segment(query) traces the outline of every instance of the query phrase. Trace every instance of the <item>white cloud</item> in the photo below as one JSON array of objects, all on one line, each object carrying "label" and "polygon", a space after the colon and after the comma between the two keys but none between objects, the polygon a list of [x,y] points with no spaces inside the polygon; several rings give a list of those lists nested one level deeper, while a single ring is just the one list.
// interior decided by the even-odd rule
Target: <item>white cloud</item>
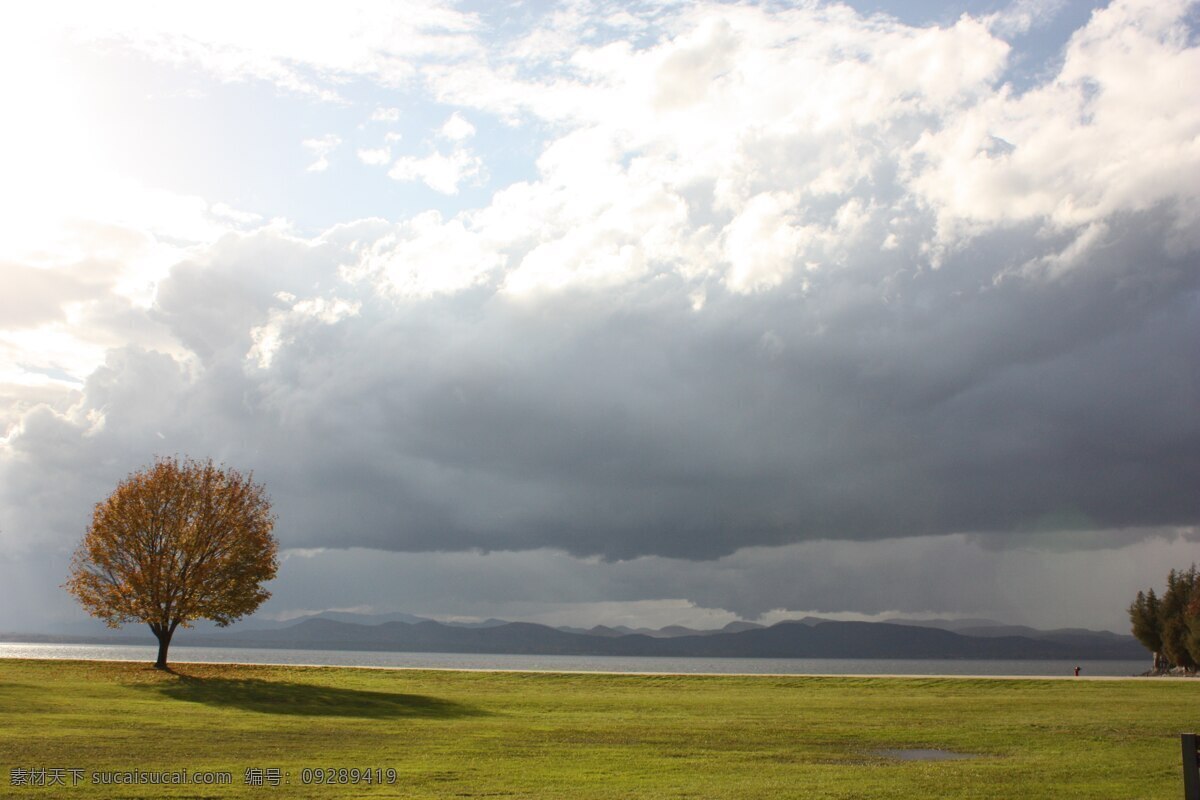
[{"label": "white cloud", "polygon": [[[950,27],[911,28],[888,18],[863,18],[842,5],[778,10],[703,4],[672,10],[657,22],[641,21],[645,48],[597,35],[583,10],[548,15],[517,45],[497,43],[488,61],[480,57],[477,20],[430,6],[403,24],[457,42],[463,60],[451,72],[425,61],[425,76],[439,99],[462,106],[439,129],[453,149],[395,160],[388,175],[452,196],[483,173],[482,159],[461,144],[473,134],[467,115],[531,116],[553,124],[533,179],[503,188],[480,210],[436,221],[412,220],[394,245],[379,245],[373,263],[388,263],[391,290],[425,296],[473,288],[486,276],[509,294],[618,285],[670,274],[681,277],[698,308],[715,281],[733,292],[768,291],[824,267],[861,264],[850,257],[863,236],[884,256],[907,251],[936,265],[986,232],[1033,224],[1047,231],[1038,248],[998,272],[1041,281],[1088,268],[1093,251],[1110,241],[1113,216],[1165,206],[1175,216],[1167,241],[1177,255],[1200,247],[1200,155],[1193,146],[1200,129],[1200,56],[1183,31],[1187,2],[1113,2],[1069,42],[1060,74],[1019,95],[1001,85],[1010,50],[987,27],[1045,20],[1058,5],[1020,0],[993,20],[962,19]],[[17,139],[0,156],[10,178],[0,202],[11,224],[0,239],[0,254],[56,271],[85,257],[123,265],[107,286],[135,305],[148,306],[169,267],[228,231],[262,223],[258,215],[131,182],[97,167],[103,162],[64,133],[82,127],[56,94],[40,107],[51,119],[48,136]],[[304,43],[290,31],[269,33],[258,48],[255,17],[238,25],[200,24],[175,54],[184,20],[152,8],[141,21],[82,10],[73,23],[79,36],[111,37],[167,60],[193,59],[224,76],[273,74],[285,84],[305,71],[312,80],[358,71],[386,83],[376,55],[353,55],[345,41],[372,42],[377,29],[397,30],[384,7],[364,5],[331,26],[334,42]],[[70,375],[83,376],[111,337],[66,322],[39,323],[45,337],[80,336]],[[314,171],[325,169],[341,137],[333,134],[304,141]],[[421,262],[454,243],[459,230],[467,242],[442,275]],[[356,151],[365,164],[391,163],[387,146]],[[551,71],[520,70],[521,59],[548,64],[565,55],[570,63]],[[398,108],[379,104],[370,114],[376,122],[398,121]],[[323,16],[300,15],[299,30],[328,22]],[[38,46],[23,55],[55,68]],[[38,100],[7,86],[14,103]],[[9,126],[0,136],[19,136],[22,127]],[[420,57],[432,38],[410,49]]]},{"label": "white cloud", "polygon": [[[58,202],[31,197],[11,215],[12,224],[0,237],[0,280],[5,288],[0,313],[0,405],[7,396],[28,396],[25,386],[38,385],[49,391],[37,395],[44,400],[60,399],[103,363],[107,349],[133,343],[175,353],[180,350],[160,322],[145,314],[156,302],[158,287],[172,267],[206,245],[254,220],[250,215],[197,198],[148,188],[112,175],[103,191],[88,179],[79,184],[62,183]],[[61,378],[47,378],[44,368]],[[21,222],[32,215],[28,227]]]},{"label": "white cloud", "polygon": [[734,291],[745,292],[776,287],[790,276],[798,262],[806,239],[805,231],[790,223],[787,212],[795,200],[784,195],[764,193],[751,199],[740,214],[726,227],[724,249],[732,268],[724,280]]},{"label": "white cloud", "polygon": [[[1193,199],[1200,196],[1200,151],[1187,143],[1200,134],[1200,84],[1190,78],[1200,69],[1200,49],[1187,46],[1177,27],[1184,4],[1117,2],[1095,13],[1089,24],[1071,38],[1060,75],[1018,97],[1003,91],[945,120],[940,130],[924,133],[910,151],[922,164],[913,169],[909,185],[938,215],[938,243],[949,246],[988,230],[1026,221],[1044,220],[1061,229],[1084,229],[1116,213],[1147,209],[1164,202],[1195,222]],[[1012,146],[998,151],[991,144],[997,136]]]},{"label": "white cloud", "polygon": [[372,113],[370,117],[370,121],[392,123],[398,122],[400,118],[400,109],[392,107],[377,107]]},{"label": "white cloud", "polygon": [[322,137],[307,139],[302,142],[303,147],[310,152],[315,160],[305,169],[310,172],[322,172],[328,169],[329,163],[328,156],[340,146],[342,142],[341,138],[335,134],[329,134]]},{"label": "white cloud", "polygon": [[[499,193],[485,216],[507,217],[514,234],[523,229],[538,245],[520,264],[506,285],[565,286],[576,280],[594,283],[601,274],[632,280],[660,269],[676,269],[694,279],[724,268],[726,285],[739,291],[775,286],[795,270],[801,244],[820,236],[824,258],[832,258],[862,230],[867,210],[891,204],[901,187],[877,183],[889,162],[913,143],[914,127],[933,115],[953,112],[985,95],[1004,65],[1008,47],[967,17],[951,28],[917,30],[881,21],[864,21],[842,6],[769,12],[753,7],[701,6],[679,15],[666,30],[676,35],[642,51],[619,41],[595,45],[576,42],[570,75],[535,84],[500,70],[433,72],[444,100],[506,116],[528,113],[568,130],[549,143],[538,163],[540,180]],[[609,224],[599,239],[588,232],[603,209],[624,207],[632,186],[686,203],[685,230],[673,230],[649,253],[637,217],[629,216],[624,230]],[[760,198],[789,196],[790,220],[767,219]],[[843,216],[812,219],[813,212],[835,200]],[[873,189],[889,197],[883,202],[868,193]],[[536,269],[540,276],[532,284],[524,278]],[[568,26],[555,41],[574,35]],[[585,251],[590,267],[578,269]]]},{"label": "white cloud", "polygon": [[478,285],[504,265],[506,259],[485,236],[466,227],[461,220],[444,221],[436,211],[426,212],[403,224],[362,251],[361,261],[347,273],[355,280],[370,278],[385,294],[406,298],[426,298],[440,294],[453,293]]},{"label": "white cloud", "polygon": [[[905,168],[898,186],[874,186],[879,194],[910,192],[938,216],[938,228],[928,250],[936,263],[948,248],[994,227],[1046,216],[1059,226],[1086,226],[1130,204],[1142,208],[1166,199],[1181,204],[1180,241],[1187,241],[1197,170],[1189,143],[1195,136],[1197,56],[1179,31],[1186,2],[1113,2],[1074,37],[1059,78],[1019,97],[1000,88],[1011,48],[995,34],[1016,34],[1047,21],[1061,9],[1059,0],[1020,0],[983,20],[965,16],[951,26],[916,28],[882,17],[864,18],[842,5],[786,9],[702,4],[670,9],[653,21],[616,14],[600,22],[583,7],[544,14],[522,38],[487,40],[480,19],[431,2],[397,12],[386,4],[361,1],[345,12],[288,14],[293,24],[278,26],[269,6],[232,24],[233,5],[218,4],[203,15],[148,6],[113,15],[81,9],[70,22],[79,36],[118,41],[167,61],[197,63],[225,78],[257,77],[305,91],[333,94],[341,77],[359,75],[387,86],[421,78],[439,100],[462,106],[441,128],[441,135],[459,143],[474,133],[465,112],[491,113],[507,120],[533,116],[571,132],[590,128],[612,143],[614,164],[641,158],[672,193],[710,181],[727,224],[751,199],[767,191],[862,195],[877,169],[898,163]],[[450,196],[482,168],[477,156],[463,149],[400,158],[390,172],[397,180],[419,180]],[[370,119],[391,123],[400,117],[396,107],[377,106]],[[987,142],[1000,135],[1016,146],[1009,154],[992,153]],[[650,46],[634,47],[628,41],[632,25]],[[327,168],[327,150],[316,154],[310,170]],[[1152,87],[1130,77],[1155,74]],[[383,149],[373,149],[364,158],[381,161]]]},{"label": "white cloud", "polygon": [[416,75],[419,63],[425,59],[455,60],[480,51],[473,33],[479,25],[475,17],[438,0],[416,0],[399,7],[383,0],[355,0],[332,7],[308,6],[301,8],[281,0],[267,0],[250,7],[228,0],[214,0],[203,7],[169,6],[142,0],[103,10],[88,2],[53,3],[41,7],[48,20],[69,29],[75,37],[102,41],[134,49],[154,59],[183,66],[197,66],[226,81],[255,79],[326,100],[342,100],[338,87],[347,77],[365,77],[392,88],[409,84]]},{"label": "white cloud", "polygon": [[543,181],[535,184],[518,184],[497,195],[491,206],[476,216],[476,223],[496,239],[525,249],[524,256],[504,280],[503,290],[516,294],[566,288],[574,285],[598,287],[622,284],[664,270],[679,270],[692,276],[706,273],[713,261],[711,231],[688,231],[686,202],[651,172],[643,171],[642,164],[627,171],[614,162],[618,152],[600,131],[588,128],[564,137],[545,150],[538,164]]},{"label": "white cloud", "polygon": [[[460,144],[475,135],[467,116],[494,115],[508,121],[533,118],[552,125],[537,179],[517,188],[534,206],[555,206],[563,182],[575,181],[595,209],[621,204],[604,192],[625,190],[621,178],[593,184],[589,177],[633,171],[671,195],[687,199],[694,234],[675,238],[673,257],[641,252],[633,229],[604,235],[615,240],[605,270],[635,279],[657,262],[704,275],[714,264],[713,242],[737,240],[750,218],[734,222],[759,195],[791,194],[795,229],[818,235],[829,259],[862,229],[842,225],[819,210],[829,203],[910,217],[915,206],[936,216],[937,228],[914,237],[932,264],[982,232],[1030,221],[1082,229],[1121,209],[1144,209],[1164,200],[1178,205],[1177,241],[1187,243],[1196,211],[1197,159],[1190,144],[1197,132],[1196,51],[1179,32],[1186,3],[1113,2],[1072,39],[1060,75],[1019,96],[1002,85],[1012,48],[995,34],[1017,32],[1052,18],[1061,5],[1053,0],[1019,0],[1000,13],[979,20],[966,15],[950,26],[915,28],[885,17],[862,17],[846,6],[829,5],[787,9],[701,4],[675,8],[635,25],[645,46],[629,44],[629,19],[598,22],[582,7],[543,15],[523,38],[487,40],[479,19],[438,6],[425,5],[398,21],[385,6],[361,3],[342,19],[301,13],[298,28],[326,26],[329,42],[305,45],[294,32],[271,32],[251,51],[257,15],[228,31],[208,21],[189,33],[194,41],[170,51],[183,29],[181,19],[157,10],[138,23],[83,14],[76,25],[120,40],[167,60],[192,59],[223,75],[259,75],[282,83],[307,81],[335,92],[336,76],[356,74],[384,84],[400,75],[419,76],[437,100],[460,106],[439,128],[439,136],[459,144],[450,150],[401,157],[388,172],[397,181],[419,181],[449,197],[483,172],[480,157]],[[509,239],[529,238],[570,263],[577,246],[593,246],[575,227],[579,216],[564,212],[559,229],[535,219]],[[770,257],[726,251],[726,285],[746,287],[751,274],[782,275]],[[418,41],[395,58],[375,52],[381,31],[418,31]],[[309,140],[314,172],[327,168],[333,144],[328,138]],[[394,123],[399,109],[379,104],[370,119]],[[379,165],[387,148],[359,149],[360,160]],[[452,66],[434,52],[442,39],[451,44]],[[560,154],[573,150],[583,159],[573,168]],[[880,241],[898,241],[899,231],[878,231]],[[1127,76],[1159,75],[1150,87]],[[593,280],[596,270],[574,270],[580,280]],[[565,286],[567,275],[539,283]]]},{"label": "white cloud", "polygon": [[[568,130],[549,143],[538,163],[540,180],[497,195],[491,214],[515,220],[511,193],[534,211],[524,226],[548,258],[515,264],[547,270],[561,263],[562,275],[537,281],[547,286],[594,279],[595,270],[573,269],[579,247],[591,249],[612,274],[643,275],[646,254],[599,246],[578,230],[582,215],[558,215],[559,228],[546,221],[563,184],[586,188],[569,202],[595,210],[620,203],[616,193],[628,190],[625,172],[651,176],[668,193],[687,198],[693,215],[706,206],[703,225],[721,234],[729,287],[774,286],[798,265],[788,262],[805,240],[836,262],[877,215],[913,220],[913,212],[934,214],[937,227],[915,232],[931,265],[986,231],[1034,221],[1079,231],[1122,209],[1144,209],[1166,200],[1179,208],[1178,231],[1192,230],[1200,172],[1192,142],[1199,132],[1198,52],[1177,31],[1184,4],[1113,3],[1072,39],[1060,75],[1020,96],[1001,84],[1011,47],[988,30],[1004,21],[963,18],[948,28],[913,28],[882,18],[864,19],[842,6],[768,11],[755,7],[697,6],[675,16],[658,44],[639,51],[618,40],[596,44],[579,40],[579,19],[550,16],[540,48],[573,54],[570,70],[538,82],[509,67],[530,53],[495,54],[501,66],[432,71],[442,100],[508,117],[528,114]],[[1056,3],[1019,2],[1004,17],[1037,25],[1057,13]],[[758,197],[789,195],[792,221],[766,220]],[[711,264],[711,249],[703,257],[683,249],[661,263]],[[905,231],[880,230],[877,237],[891,251]],[[818,211],[833,201],[842,209],[840,218]],[[1130,76],[1161,75],[1150,87]]]},{"label": "white cloud", "polygon": [[462,183],[479,175],[482,168],[482,160],[463,147],[457,147],[448,154],[435,152],[423,158],[403,157],[395,161],[387,174],[396,181],[414,181],[419,180],[435,191],[447,195],[457,194]]},{"label": "white cloud", "polygon": [[455,142],[460,142],[472,137],[476,131],[475,127],[458,112],[454,112],[446,121],[439,130],[441,136]]},{"label": "white cloud", "polygon": [[209,212],[215,217],[231,221],[240,225],[248,226],[263,223],[263,215],[234,208],[224,203],[216,203],[209,207]]},{"label": "white cloud", "polygon": [[391,160],[391,151],[389,147],[383,147],[379,148],[357,149],[357,155],[360,161],[364,164],[375,166],[383,166],[389,164]]}]

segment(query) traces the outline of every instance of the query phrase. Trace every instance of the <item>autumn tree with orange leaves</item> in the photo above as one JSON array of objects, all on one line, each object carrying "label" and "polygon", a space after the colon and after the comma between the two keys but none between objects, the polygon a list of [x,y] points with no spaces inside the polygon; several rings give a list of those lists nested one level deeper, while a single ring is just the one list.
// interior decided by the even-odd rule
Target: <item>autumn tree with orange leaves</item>
[{"label": "autumn tree with orange leaves", "polygon": [[150,467],[127,477],[106,500],[96,505],[90,525],[73,559],[67,587],[88,612],[115,628],[130,622],[146,622],[159,642],[156,668],[167,669],[167,650],[176,628],[207,618],[222,627],[253,611],[271,595],[261,585],[277,575],[277,543],[272,533],[275,519],[263,486],[253,482],[252,476],[205,461],[161,457]]}]

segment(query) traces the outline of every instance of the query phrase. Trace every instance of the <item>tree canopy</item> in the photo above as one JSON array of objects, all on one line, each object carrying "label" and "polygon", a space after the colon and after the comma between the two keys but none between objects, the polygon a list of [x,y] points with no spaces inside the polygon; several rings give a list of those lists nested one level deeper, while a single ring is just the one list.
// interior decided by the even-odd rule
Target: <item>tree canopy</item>
[{"label": "tree canopy", "polygon": [[1187,570],[1171,570],[1168,576],[1166,589],[1160,598],[1152,588],[1147,591],[1139,591],[1129,610],[1133,634],[1154,656],[1154,670],[1159,671],[1176,667],[1195,672],[1200,664],[1200,573],[1194,564]]},{"label": "tree canopy", "polygon": [[275,520],[264,488],[249,475],[206,461],[160,457],[153,465],[124,479],[107,499],[95,506],[90,526],[74,556],[67,588],[91,615],[104,619],[111,628],[130,622],[146,622],[160,643],[156,667],[166,668],[167,648],[176,629],[198,619],[209,619],[222,627],[253,611],[271,595],[261,585],[275,576],[278,568],[276,540],[272,534]]}]

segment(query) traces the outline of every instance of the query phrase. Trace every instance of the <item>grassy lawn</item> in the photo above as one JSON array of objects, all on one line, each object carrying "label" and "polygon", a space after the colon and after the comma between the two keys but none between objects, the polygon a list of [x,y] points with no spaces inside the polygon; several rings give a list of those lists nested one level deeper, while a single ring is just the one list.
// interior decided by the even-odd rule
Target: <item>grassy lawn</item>
[{"label": "grassy lawn", "polygon": [[[1200,681],[1089,681],[649,676],[413,671],[177,664],[173,675],[134,663],[0,660],[0,797],[232,797],[843,798],[1174,798],[1182,795],[1178,732],[1200,728]],[[99,771],[183,770],[231,772],[231,786],[97,786],[89,783]],[[302,785],[305,768],[394,768],[395,784]],[[53,789],[12,787],[12,769],[82,769],[79,786]],[[883,748],[935,748],[976,755],[967,761],[903,762],[875,754]],[[277,788],[246,786],[246,768],[278,769],[284,784]]]}]

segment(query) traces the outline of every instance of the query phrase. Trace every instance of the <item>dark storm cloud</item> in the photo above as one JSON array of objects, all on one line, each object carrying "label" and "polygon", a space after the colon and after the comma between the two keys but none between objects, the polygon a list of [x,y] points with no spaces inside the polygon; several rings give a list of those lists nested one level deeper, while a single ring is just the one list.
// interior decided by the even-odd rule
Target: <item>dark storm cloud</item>
[{"label": "dark storm cloud", "polygon": [[[201,360],[189,363],[138,349],[116,350],[87,383],[81,404],[67,416],[33,413],[15,438],[6,484],[13,507],[56,507],[44,527],[77,535],[82,512],[124,473],[159,453],[207,454],[256,471],[277,501],[285,546],[366,547],[397,551],[555,548],[614,559],[653,555],[709,560],[744,547],[821,539],[873,539],[958,532],[1016,532],[1194,524],[1200,517],[1200,359],[1200,312],[1194,256],[1172,257],[1161,248],[1164,217],[1150,211],[1124,220],[1088,267],[1057,281],[998,276],[1039,245],[1032,231],[981,238],[934,270],[906,267],[902,253],[864,258],[855,269],[820,271],[768,294],[737,295],[711,288],[704,309],[693,311],[677,278],[663,275],[612,290],[566,291],[546,297],[516,300],[485,288],[417,302],[361,293],[358,313],[333,321],[302,314],[279,323],[280,343],[266,367],[247,359],[253,329],[268,324],[276,291],[301,291],[349,257],[339,247],[303,248],[269,234],[224,241],[202,271],[184,264],[161,288],[161,313]],[[61,501],[40,503],[49,484]]]},{"label": "dark storm cloud", "polygon": [[[344,502],[330,516],[329,527],[351,507],[372,517],[361,533],[338,532],[358,545],[423,549],[556,547],[619,558],[649,553],[705,558],[746,546],[818,538],[877,538],[930,533],[1185,524],[1199,517],[1200,436],[1196,347],[1200,332],[1194,269],[1186,262],[1148,264],[1131,253],[1148,251],[1152,220],[1142,219],[1124,235],[1141,240],[1103,255],[1118,262],[1092,275],[1050,286],[1015,282],[991,288],[956,273],[959,263],[917,276],[887,300],[860,285],[816,286],[807,297],[722,297],[697,314],[654,287],[616,312],[595,307],[591,298],[558,297],[548,316],[524,314],[492,300],[391,327],[384,341],[354,341],[352,329],[327,328],[294,357],[292,390],[307,386],[303,375],[322,368],[323,338],[336,336],[338,353],[380,354],[382,370],[365,365],[329,385],[333,396],[311,404],[303,429],[329,442],[325,482]],[[979,247],[962,255],[964,265],[997,258]],[[306,516],[321,517],[323,503],[313,496]],[[847,301],[822,303],[822,292]]]}]

